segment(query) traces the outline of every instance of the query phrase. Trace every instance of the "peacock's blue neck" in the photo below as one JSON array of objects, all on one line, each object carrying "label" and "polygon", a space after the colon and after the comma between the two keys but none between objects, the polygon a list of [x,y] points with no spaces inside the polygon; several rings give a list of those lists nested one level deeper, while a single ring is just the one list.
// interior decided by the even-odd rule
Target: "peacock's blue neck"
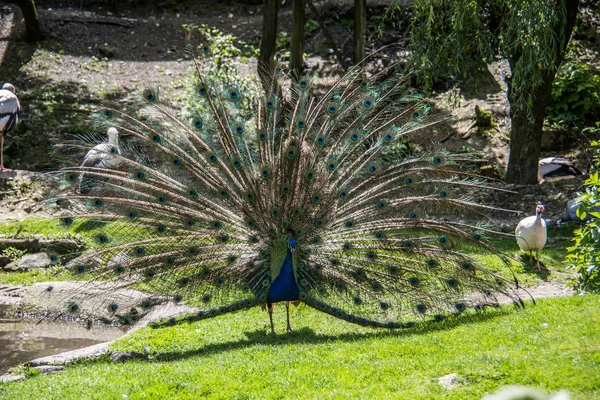
[{"label": "peacock's blue neck", "polygon": [[280,272],[279,273],[272,283],[269,294],[268,302],[271,303],[283,301],[294,301],[299,299],[299,288],[296,282],[293,269],[293,265],[292,252],[288,249],[287,254]]}]

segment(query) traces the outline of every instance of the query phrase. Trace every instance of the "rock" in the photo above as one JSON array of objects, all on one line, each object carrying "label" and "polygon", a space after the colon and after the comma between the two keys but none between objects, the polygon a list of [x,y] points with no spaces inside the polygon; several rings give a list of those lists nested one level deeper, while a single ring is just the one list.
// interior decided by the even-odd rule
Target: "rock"
[{"label": "rock", "polygon": [[147,360],[149,359],[148,355],[142,354],[144,353],[134,352],[113,352],[110,356],[112,362],[118,362],[133,359],[142,359]]},{"label": "rock", "polygon": [[11,261],[12,260],[8,257],[1,255],[0,256],[0,268],[2,268],[9,264]]},{"label": "rock", "polygon": [[66,370],[64,366],[46,365],[41,365],[34,368],[45,374],[49,374],[58,372],[62,372]]},{"label": "rock", "polygon": [[104,57],[108,59],[112,58],[115,56],[115,52],[114,51],[111,47],[107,46],[102,46],[98,49],[103,58]]},{"label": "rock", "polygon": [[18,260],[12,262],[7,265],[3,268],[5,271],[20,272],[25,272],[29,271],[33,269],[41,269],[49,267],[52,263],[49,257],[46,253],[36,253],[34,254],[27,254],[22,257]]},{"label": "rock", "polygon": [[439,384],[444,388],[448,390],[450,390],[458,387],[459,386],[458,375],[457,373],[453,373],[443,376],[438,379],[438,384]]},{"label": "rock", "polygon": [[5,374],[7,375],[0,376],[0,383],[6,383],[18,381],[26,379],[24,374],[15,375],[9,374]]},{"label": "rock", "polygon": [[100,357],[109,352],[108,347],[108,342],[105,342],[83,348],[57,354],[32,360],[28,364],[33,367],[47,366],[51,363],[67,363],[81,359],[92,359]]},{"label": "rock", "polygon": [[0,284],[0,304],[11,305],[16,305],[20,304],[22,295],[24,290],[24,286],[16,286],[5,284]]}]

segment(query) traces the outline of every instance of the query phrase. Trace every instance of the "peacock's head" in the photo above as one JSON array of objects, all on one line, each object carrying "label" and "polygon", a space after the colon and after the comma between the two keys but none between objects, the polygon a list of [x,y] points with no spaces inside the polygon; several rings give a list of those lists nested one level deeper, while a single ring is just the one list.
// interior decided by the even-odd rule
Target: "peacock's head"
[{"label": "peacock's head", "polygon": [[545,209],[544,205],[540,202],[537,203],[536,211],[536,215],[541,215],[545,210]]},{"label": "peacock's head", "polygon": [[296,248],[296,243],[295,239],[291,238],[288,243],[288,248],[293,254]]}]

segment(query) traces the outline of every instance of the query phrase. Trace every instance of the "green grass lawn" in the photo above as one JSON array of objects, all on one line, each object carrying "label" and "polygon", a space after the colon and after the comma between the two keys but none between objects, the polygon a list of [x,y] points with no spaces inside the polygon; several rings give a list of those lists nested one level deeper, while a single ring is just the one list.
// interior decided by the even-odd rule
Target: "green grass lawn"
[{"label": "green grass lawn", "polygon": [[[600,295],[586,295],[566,298],[538,300],[537,307],[528,302],[525,310],[505,306],[479,314],[467,313],[440,322],[397,331],[378,330],[351,325],[304,306],[292,309],[293,334],[284,334],[285,312],[282,306],[276,307],[277,336],[268,336],[268,318],[265,312],[257,308],[194,323],[156,329],[146,328],[120,340],[111,347],[117,351],[149,352],[153,360],[132,360],[115,364],[106,358],[78,363],[69,367],[66,372],[47,376],[35,375],[22,382],[0,385],[0,399],[57,398],[63,399],[218,398],[323,398],[476,399],[505,385],[518,384],[537,387],[547,391],[569,390],[575,399],[600,399]],[[511,258],[511,268],[523,286],[534,286],[544,280],[569,281],[573,275],[565,261],[568,240],[549,242],[540,257],[547,270],[539,273],[522,257],[513,238],[495,239],[493,244]],[[27,283],[73,278],[59,266],[48,270],[23,273],[0,273],[0,283]],[[473,253],[480,263],[506,277],[511,274],[496,257]],[[460,376],[460,388],[444,390],[437,382],[439,377],[454,372]],[[64,228],[39,221],[47,236],[64,236]],[[570,236],[570,232],[550,230],[549,236]],[[84,241],[95,234],[94,230],[81,231]],[[15,226],[0,227],[0,233],[10,234]]]},{"label": "green grass lawn", "polygon": [[[513,274],[522,286],[534,286],[545,280],[551,280],[566,283],[573,279],[575,273],[569,268],[566,258],[567,253],[566,248],[573,244],[567,240],[559,240],[548,242],[541,254],[541,262],[546,268],[539,273],[529,262],[529,256],[519,249],[513,237],[500,237],[496,236],[491,239],[492,246],[509,257],[510,270],[496,255],[480,254],[480,250],[473,248],[460,249],[471,256],[487,269],[497,272],[505,278],[512,280]],[[86,219],[78,220],[74,226],[68,229],[64,227],[56,220],[33,218],[28,220],[6,224],[0,224],[0,235],[11,236],[17,232],[25,236],[36,233],[47,238],[76,238],[84,243],[89,247],[97,246],[94,240],[95,236],[102,232],[117,240],[132,239],[131,232],[123,230],[119,223],[105,224],[98,226],[91,224],[86,228]],[[21,273],[8,273],[0,271],[0,283],[17,284],[29,284],[37,282],[76,279],[70,272],[59,268],[53,268],[43,271],[39,270]],[[549,238],[558,237],[572,237],[573,225],[565,225],[559,228],[553,227],[549,228],[548,234]],[[144,232],[140,230],[139,235],[143,238]]]},{"label": "green grass lawn", "polygon": [[[113,344],[113,350],[143,352],[146,345],[153,360],[134,360],[118,363],[103,359],[70,366],[65,373],[33,376],[24,381],[0,385],[0,399],[119,399],[168,398],[172,399],[229,398],[327,398],[476,399],[505,385],[518,384],[537,387],[547,391],[569,390],[574,399],[600,399],[600,295],[585,295],[539,301],[536,307],[529,302],[524,310],[506,306],[478,315],[469,314],[437,323],[396,331],[368,329],[349,324],[304,306],[292,309],[292,321],[296,331],[290,334],[267,335],[268,319],[264,311],[257,308],[200,322],[159,329],[145,328]],[[437,383],[438,377],[454,372],[459,375],[461,386],[451,390],[444,389]],[[276,307],[276,329],[281,333],[286,325],[284,307]]]}]

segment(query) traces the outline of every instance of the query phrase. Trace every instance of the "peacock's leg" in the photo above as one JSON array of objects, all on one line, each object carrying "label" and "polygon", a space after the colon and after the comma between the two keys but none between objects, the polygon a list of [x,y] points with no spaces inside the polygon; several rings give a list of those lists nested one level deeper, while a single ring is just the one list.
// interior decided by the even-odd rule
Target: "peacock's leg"
[{"label": "peacock's leg", "polygon": [[289,309],[290,302],[288,301],[286,301],[285,305],[286,309],[287,323],[287,331],[288,333],[293,332],[293,331],[290,324]]},{"label": "peacock's leg", "polygon": [[530,263],[533,264],[532,250],[530,250]]},{"label": "peacock's leg", "polygon": [[540,249],[536,250],[536,262],[537,260],[536,267],[539,272],[541,270],[541,266],[539,261],[540,257],[540,250],[538,250]]},{"label": "peacock's leg", "polygon": [[271,334],[275,334],[274,328],[273,317],[273,303],[267,303],[267,310],[269,314],[270,323],[271,329]]}]

